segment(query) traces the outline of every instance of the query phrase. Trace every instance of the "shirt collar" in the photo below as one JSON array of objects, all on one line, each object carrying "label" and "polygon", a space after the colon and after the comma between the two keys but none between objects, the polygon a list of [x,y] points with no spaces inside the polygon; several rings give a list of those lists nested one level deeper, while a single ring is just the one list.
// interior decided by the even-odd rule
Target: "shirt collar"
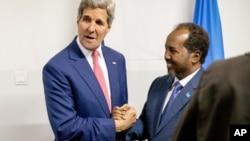
[{"label": "shirt collar", "polygon": [[178,78],[176,76],[174,82],[172,85],[172,87],[175,83],[175,82],[179,81],[182,86],[184,87],[193,77],[200,69],[201,68],[198,69],[186,77],[181,80],[178,80]]},{"label": "shirt collar", "polygon": [[[86,57],[87,57],[91,56],[93,51],[89,50],[86,49],[80,42],[80,40],[78,36],[77,37],[76,41],[77,43],[77,44],[84,55]],[[97,49],[97,50],[99,53],[99,57],[103,58],[102,49],[101,48],[101,44]]]}]

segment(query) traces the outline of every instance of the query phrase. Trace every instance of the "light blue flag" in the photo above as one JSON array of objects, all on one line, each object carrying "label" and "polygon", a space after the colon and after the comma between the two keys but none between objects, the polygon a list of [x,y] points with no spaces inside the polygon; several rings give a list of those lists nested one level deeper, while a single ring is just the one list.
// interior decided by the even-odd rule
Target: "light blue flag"
[{"label": "light blue flag", "polygon": [[196,0],[195,8],[194,13],[193,22],[201,26],[207,31],[209,35],[210,45],[209,49],[208,54],[204,63],[203,66],[206,69],[213,61],[218,60],[224,59],[223,37],[222,34],[221,23],[217,1],[218,0]]}]

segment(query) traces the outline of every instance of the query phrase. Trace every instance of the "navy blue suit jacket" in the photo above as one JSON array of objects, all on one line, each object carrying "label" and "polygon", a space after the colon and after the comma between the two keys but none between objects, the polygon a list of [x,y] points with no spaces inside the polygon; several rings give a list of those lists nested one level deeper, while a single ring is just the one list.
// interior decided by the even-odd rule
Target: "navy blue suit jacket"
[{"label": "navy blue suit jacket", "polygon": [[[104,95],[98,82],[88,62],[76,42],[76,37],[67,47],[50,59],[43,69],[43,80],[45,95],[47,110],[51,126],[55,135],[55,140],[58,141],[98,141],[109,141],[120,140],[124,137],[124,133],[116,134],[114,121],[111,117]],[[123,55],[102,44],[101,48],[104,56],[108,71],[110,84],[112,107],[117,106],[121,106],[128,102],[125,59]]]},{"label": "navy blue suit jacket", "polygon": [[186,85],[181,91],[175,99],[174,103],[172,104],[172,108],[168,111],[169,115],[165,117],[159,125],[162,107],[164,103],[166,96],[174,80],[174,77],[170,75],[166,75],[156,78],[151,85],[149,90],[147,99],[144,106],[141,114],[139,118],[133,126],[128,132],[127,137],[126,135],[126,140],[137,139],[143,139],[147,138],[150,141],[170,141],[172,137],[174,131],[185,107],[190,100],[194,92],[198,85],[201,76],[204,71],[202,67],[195,75]]}]

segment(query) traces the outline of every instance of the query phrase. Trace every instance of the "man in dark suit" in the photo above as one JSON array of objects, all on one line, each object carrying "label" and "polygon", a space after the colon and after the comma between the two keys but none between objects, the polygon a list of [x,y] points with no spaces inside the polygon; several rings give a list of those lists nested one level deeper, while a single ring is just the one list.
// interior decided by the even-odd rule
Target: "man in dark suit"
[{"label": "man in dark suit", "polygon": [[[148,139],[148,141],[170,141],[173,133],[175,129],[180,117],[185,107],[191,98],[198,84],[200,78],[203,72],[202,64],[204,61],[208,51],[209,45],[209,39],[207,34],[205,30],[199,26],[195,24],[191,23],[181,23],[169,34],[166,40],[165,47],[165,58],[169,74],[156,78],[151,85],[149,90],[147,99],[144,106],[141,114],[139,118],[133,126],[128,132],[126,140],[141,139]],[[119,107],[116,107],[112,114],[114,118],[120,119],[121,111]],[[172,95],[176,95],[175,99],[171,98],[172,93],[177,86],[174,85],[178,82],[181,90]]]},{"label": "man in dark suit", "polygon": [[198,88],[193,97],[182,116],[173,137],[173,141],[182,141],[186,140],[195,141],[230,141],[230,125],[250,125],[250,90],[249,86],[250,82],[250,53],[244,54],[246,55],[239,56],[225,60],[218,61],[212,64],[204,73],[199,84]]},{"label": "man in dark suit", "polygon": [[[43,80],[48,117],[55,136],[55,141],[110,141],[121,140],[125,137],[123,131],[130,127],[136,120],[136,113],[134,109],[130,109],[130,114],[127,114],[123,120],[116,120],[112,119],[110,113],[113,106],[122,106],[128,102],[127,87],[126,69],[124,56],[116,51],[108,47],[104,43],[104,38],[110,29],[114,16],[115,5],[112,0],[82,0],[79,6],[77,20],[78,34],[68,46],[50,59],[43,69]],[[95,59],[101,70],[98,76],[95,72],[96,65],[92,63]],[[103,74],[102,81],[99,82],[99,78],[100,74]],[[94,52],[96,52],[96,58],[92,57]]]}]

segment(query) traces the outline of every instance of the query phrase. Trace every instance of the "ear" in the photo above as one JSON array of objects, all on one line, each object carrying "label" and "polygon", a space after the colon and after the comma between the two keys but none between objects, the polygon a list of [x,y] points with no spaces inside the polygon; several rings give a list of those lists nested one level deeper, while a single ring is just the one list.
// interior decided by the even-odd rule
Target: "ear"
[{"label": "ear", "polygon": [[198,50],[197,50],[193,52],[192,51],[191,57],[192,57],[191,61],[193,64],[197,64],[195,63],[200,62],[201,54],[202,53]]},{"label": "ear", "polygon": [[107,34],[110,30],[112,26],[113,25],[108,25],[107,32]]},{"label": "ear", "polygon": [[81,19],[78,15],[77,18],[77,25]]},{"label": "ear", "polygon": [[111,29],[112,25],[113,24],[108,24],[109,31]]}]

